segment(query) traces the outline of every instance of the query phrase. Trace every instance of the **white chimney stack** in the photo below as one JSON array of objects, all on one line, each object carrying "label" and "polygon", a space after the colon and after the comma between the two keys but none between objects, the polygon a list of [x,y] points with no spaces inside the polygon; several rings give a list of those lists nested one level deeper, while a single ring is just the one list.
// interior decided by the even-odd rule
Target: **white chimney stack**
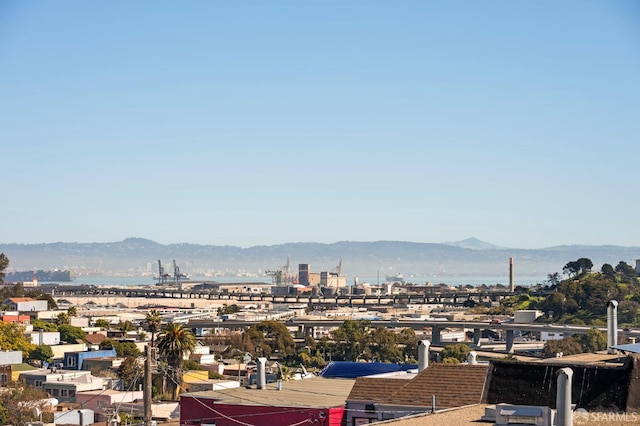
[{"label": "white chimney stack", "polygon": [[477,359],[476,361],[477,353],[474,351],[470,351],[467,356],[467,363],[470,364],[477,364]]},{"label": "white chimney stack", "polygon": [[556,406],[556,426],[572,426],[572,413],[571,400],[572,378],[573,372],[571,368],[563,368],[558,371]]},{"label": "white chimney stack", "polygon": [[258,359],[257,357],[257,389],[265,389],[266,387],[266,361],[267,359],[263,357],[259,357]]},{"label": "white chimney stack", "polygon": [[514,261],[513,257],[510,257],[509,262],[509,286],[510,292],[514,292],[515,290],[514,269]]},{"label": "white chimney stack", "polygon": [[428,367],[429,363],[429,348],[431,344],[429,340],[421,340],[418,345],[418,371],[421,372]]},{"label": "white chimney stack", "polygon": [[614,300],[607,302],[607,354],[615,354],[616,350],[611,347],[618,345],[617,344],[617,312],[618,302]]}]

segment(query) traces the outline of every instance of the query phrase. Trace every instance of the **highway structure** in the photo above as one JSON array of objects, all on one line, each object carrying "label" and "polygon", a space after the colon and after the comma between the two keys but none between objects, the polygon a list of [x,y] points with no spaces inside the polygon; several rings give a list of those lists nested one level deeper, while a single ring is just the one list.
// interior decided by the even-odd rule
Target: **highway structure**
[{"label": "highway structure", "polygon": [[496,302],[521,293],[504,290],[494,291],[452,291],[433,293],[404,293],[385,295],[339,294],[332,295],[314,294],[278,295],[277,294],[248,292],[231,292],[211,290],[184,289],[168,286],[156,286],[112,287],[88,285],[78,286],[42,286],[42,290],[55,297],[78,296],[107,296],[155,298],[226,300],[241,302],[303,303],[315,305],[338,306],[394,306],[410,304],[435,304],[451,306],[461,306],[468,301],[479,303]]},{"label": "highway structure", "polygon": [[[516,331],[525,332],[550,332],[561,333],[565,335],[580,334],[586,334],[592,329],[597,329],[607,334],[607,327],[584,326],[585,325],[522,323],[505,322],[497,324],[490,321],[448,321],[426,320],[421,321],[405,320],[371,320],[373,326],[380,326],[390,328],[410,328],[414,330],[423,330],[427,328],[431,328],[431,344],[435,346],[443,345],[440,335],[444,328],[461,329],[473,329],[473,341],[475,345],[479,344],[483,330],[489,329],[502,332],[505,336],[505,352],[512,353],[514,349]],[[235,320],[194,319],[187,322],[187,327],[193,330],[200,329],[218,329],[222,328],[235,329],[246,329],[261,321]],[[297,319],[286,323],[290,327],[296,326],[299,331],[312,336],[315,328],[323,327],[328,328],[339,328],[345,320],[315,320]],[[618,329],[618,334],[625,337],[640,339],[640,330]]]}]

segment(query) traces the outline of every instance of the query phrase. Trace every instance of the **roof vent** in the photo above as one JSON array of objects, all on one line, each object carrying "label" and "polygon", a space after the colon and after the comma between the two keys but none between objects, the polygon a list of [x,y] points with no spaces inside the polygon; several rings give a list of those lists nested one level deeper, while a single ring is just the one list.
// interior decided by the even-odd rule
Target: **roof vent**
[{"label": "roof vent", "polygon": [[495,412],[496,419],[495,426],[521,425],[552,426],[554,418],[553,411],[550,407],[544,406],[524,406],[505,404],[497,404]]},{"label": "roof vent", "polygon": [[477,364],[477,353],[474,351],[470,351],[467,356],[467,363],[470,364]]},{"label": "roof vent", "polygon": [[616,354],[616,349],[612,348],[617,345],[617,312],[618,302],[614,300],[607,302],[607,349],[608,354]]},{"label": "roof vent", "polygon": [[429,349],[431,342],[428,340],[420,340],[418,348],[418,371],[420,372],[427,368],[429,363]]},{"label": "roof vent", "polygon": [[266,363],[267,359],[263,357],[259,357],[258,359],[257,357],[257,389],[265,389],[266,387]]}]

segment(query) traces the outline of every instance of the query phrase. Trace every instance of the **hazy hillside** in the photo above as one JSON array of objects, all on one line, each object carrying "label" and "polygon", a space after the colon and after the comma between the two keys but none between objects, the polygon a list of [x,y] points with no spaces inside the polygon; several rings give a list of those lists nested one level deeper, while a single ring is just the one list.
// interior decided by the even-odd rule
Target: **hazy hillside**
[{"label": "hazy hillside", "polygon": [[157,259],[162,260],[168,270],[174,258],[182,271],[195,275],[224,272],[234,274],[240,271],[262,274],[266,270],[280,269],[291,256],[291,269],[296,270],[299,263],[309,263],[314,272],[334,270],[342,257],[344,274],[348,276],[372,277],[379,275],[402,273],[406,276],[416,275],[414,282],[446,280],[447,277],[456,276],[491,277],[508,276],[509,257],[514,257],[517,275],[543,277],[552,272],[560,272],[567,262],[583,257],[590,258],[597,269],[604,263],[617,264],[621,259],[635,266],[635,259],[640,257],[640,248],[612,246],[562,246],[532,250],[503,248],[475,239],[441,244],[392,241],[358,242],[344,241],[331,244],[311,243],[293,243],[245,248],[226,246],[183,244],[163,245],[143,238],[129,238],[123,241],[104,243],[0,244],[0,250],[10,258],[10,270],[65,269],[112,274],[140,275],[157,273]]}]

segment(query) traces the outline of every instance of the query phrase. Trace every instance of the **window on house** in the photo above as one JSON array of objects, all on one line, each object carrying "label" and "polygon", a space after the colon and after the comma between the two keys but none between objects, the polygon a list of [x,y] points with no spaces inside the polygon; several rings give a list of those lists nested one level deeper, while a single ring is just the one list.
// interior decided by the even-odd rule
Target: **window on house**
[{"label": "window on house", "polygon": [[101,409],[107,408],[107,404],[106,401],[102,400],[98,400],[97,402],[97,406],[100,410]]},{"label": "window on house", "polygon": [[42,380],[35,380],[34,383],[34,387],[40,389],[42,388],[43,382]]},{"label": "window on house", "polygon": [[72,368],[76,366],[76,361],[75,357],[68,357],[67,359],[67,363],[68,367]]}]

